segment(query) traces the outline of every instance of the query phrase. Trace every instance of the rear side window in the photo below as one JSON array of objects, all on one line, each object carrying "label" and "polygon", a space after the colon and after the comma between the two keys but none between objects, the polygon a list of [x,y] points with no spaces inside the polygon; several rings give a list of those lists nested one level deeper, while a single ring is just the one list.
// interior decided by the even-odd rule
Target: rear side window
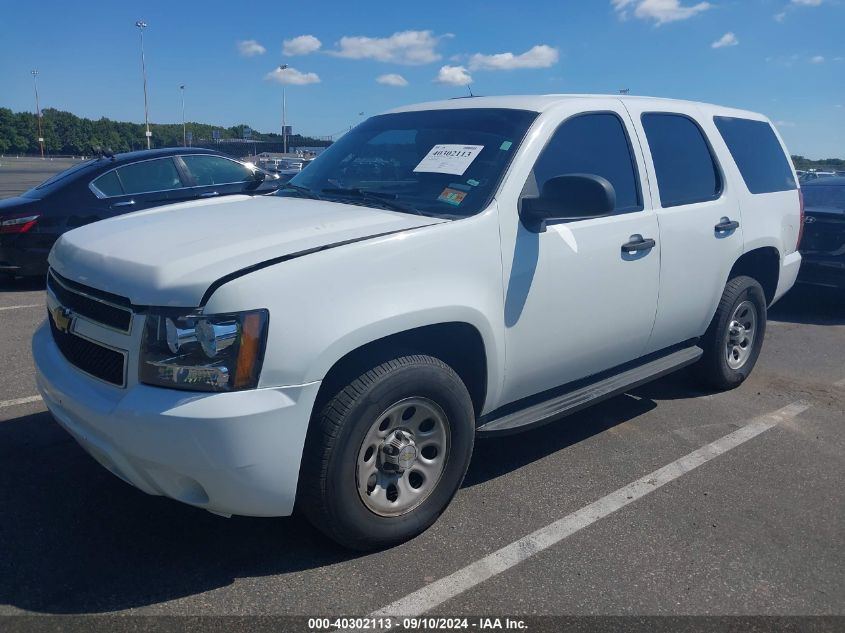
[{"label": "rear side window", "polygon": [[797,188],[790,165],[778,140],[769,123],[739,118],[725,117],[714,117],[714,122],[725,142],[750,192],[756,194],[793,190]]},{"label": "rear side window", "polygon": [[717,199],[722,190],[721,175],[702,131],[692,119],[680,114],[646,113],[641,117],[654,164],[662,207],[671,207]]},{"label": "rear side window", "polygon": [[136,194],[171,190],[183,187],[179,174],[171,157],[161,159],[149,160],[127,165],[117,169],[118,175],[122,184],[125,194]]},{"label": "rear side window", "polygon": [[108,172],[105,174],[94,180],[92,184],[107,197],[110,197],[123,195],[123,190],[119,179],[115,170]]},{"label": "rear side window", "polygon": [[567,174],[591,174],[603,177],[613,185],[616,195],[616,213],[642,210],[642,206],[633,158],[625,129],[619,117],[610,113],[595,113],[577,116],[566,121],[559,126],[535,164],[533,172],[539,192],[548,179]]}]

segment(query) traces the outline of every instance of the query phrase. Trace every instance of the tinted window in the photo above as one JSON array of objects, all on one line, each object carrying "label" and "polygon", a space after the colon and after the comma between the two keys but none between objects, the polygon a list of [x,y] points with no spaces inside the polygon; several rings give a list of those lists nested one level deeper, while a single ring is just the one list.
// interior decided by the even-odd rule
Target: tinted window
[{"label": "tinted window", "polygon": [[642,209],[634,163],[627,135],[620,119],[614,114],[600,113],[577,116],[563,123],[556,131],[536,162],[533,172],[539,193],[548,179],[567,174],[594,174],[605,178],[614,186],[616,194],[616,213]]},{"label": "tinted window", "polygon": [[277,195],[284,197],[303,195],[302,187],[328,199],[401,211],[457,218],[477,213],[488,205],[511,160],[537,113],[513,109],[483,108],[457,108],[440,110],[401,112],[372,117],[345,134],[290,181],[301,190],[282,189]]},{"label": "tinted window", "polygon": [[845,210],[845,185],[810,185],[803,188],[804,203],[806,208],[825,208]]},{"label": "tinted window", "polygon": [[714,117],[714,121],[730,151],[750,192],[754,194],[793,190],[797,187],[789,163],[779,142],[769,123],[738,118],[722,117]]},{"label": "tinted window", "polygon": [[131,194],[171,190],[183,187],[179,174],[171,158],[143,161],[118,168],[117,171],[125,194]]},{"label": "tinted window", "polygon": [[110,171],[93,181],[93,185],[101,192],[108,197],[123,195],[123,190],[116,171]]},{"label": "tinted window", "polygon": [[642,120],[655,168],[662,207],[669,207],[711,200],[718,197],[722,188],[720,173],[702,132],[696,123],[683,115],[656,113],[648,113],[642,115]]},{"label": "tinted window", "polygon": [[253,171],[238,162],[221,157],[208,155],[189,155],[181,157],[196,182],[200,186],[235,183],[253,180]]}]

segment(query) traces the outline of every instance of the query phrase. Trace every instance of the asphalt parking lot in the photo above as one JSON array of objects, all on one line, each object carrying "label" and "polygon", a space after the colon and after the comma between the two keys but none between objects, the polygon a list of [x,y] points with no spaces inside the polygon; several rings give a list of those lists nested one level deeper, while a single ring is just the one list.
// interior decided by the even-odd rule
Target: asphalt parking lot
[{"label": "asphalt parking lot", "polygon": [[[133,489],[93,462],[51,418],[37,394],[28,340],[44,315],[42,282],[0,282],[0,570],[0,614],[364,615],[384,609],[440,614],[547,615],[845,615],[845,297],[812,289],[798,288],[772,309],[764,349],[753,375],[741,388],[724,394],[701,391],[687,372],[671,376],[547,427],[513,437],[479,440],[465,483],[450,508],[428,533],[401,547],[366,555],[344,551],[311,529],[303,519],[223,518]],[[24,189],[23,181],[46,177],[0,163],[0,196]]]}]

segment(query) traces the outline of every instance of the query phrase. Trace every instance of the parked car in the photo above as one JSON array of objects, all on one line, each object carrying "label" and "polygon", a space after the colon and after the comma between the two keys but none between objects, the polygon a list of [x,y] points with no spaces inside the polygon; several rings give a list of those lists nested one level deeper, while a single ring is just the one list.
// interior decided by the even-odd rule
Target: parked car
[{"label": "parked car", "polygon": [[836,172],[830,171],[808,170],[799,176],[800,183],[811,182],[817,180],[836,176]]},{"label": "parked car", "polygon": [[803,259],[798,281],[803,283],[845,289],[845,177],[830,177],[809,182],[802,184],[802,190],[805,213],[802,239],[800,249]]},{"label": "parked car", "polygon": [[768,308],[794,284],[801,261],[797,248],[801,218],[799,194],[788,153],[770,121],[757,113],[650,97],[558,96],[468,98],[407,107],[371,118],[344,135],[275,196],[178,205],[86,226],[63,235],[50,254],[47,301],[50,318],[33,336],[38,388],[55,419],[106,468],[146,492],[166,496],[222,515],[287,516],[297,503],[317,528],[346,546],[365,549],[399,543],[424,531],[443,512],[462,483],[477,436],[509,434],[538,426],[693,363],[701,380],[718,390],[736,387],[748,377],[761,351]]},{"label": "parked car", "polygon": [[47,256],[56,239],[66,231],[102,219],[176,202],[238,194],[252,195],[270,193],[283,184],[279,178],[249,164],[237,161],[215,151],[196,148],[170,148],[125,153],[102,157],[80,163],[54,176],[18,197],[0,200],[0,273],[25,276],[43,276],[47,269]]}]

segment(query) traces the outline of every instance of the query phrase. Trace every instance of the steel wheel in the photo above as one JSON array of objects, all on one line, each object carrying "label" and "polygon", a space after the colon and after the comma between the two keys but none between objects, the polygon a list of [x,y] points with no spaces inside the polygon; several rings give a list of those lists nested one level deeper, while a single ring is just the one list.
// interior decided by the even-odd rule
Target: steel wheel
[{"label": "steel wheel", "polygon": [[744,300],[736,307],[730,321],[727,332],[726,351],[726,360],[729,367],[734,370],[740,369],[747,361],[752,351],[757,330],[757,313],[756,308],[750,300]]},{"label": "steel wheel", "polygon": [[369,510],[378,515],[385,517],[402,515],[419,506],[436,487],[444,471],[449,454],[451,433],[446,415],[438,405],[427,398],[414,397],[401,400],[390,407],[374,420],[360,447],[356,464],[356,484],[361,499]]}]

